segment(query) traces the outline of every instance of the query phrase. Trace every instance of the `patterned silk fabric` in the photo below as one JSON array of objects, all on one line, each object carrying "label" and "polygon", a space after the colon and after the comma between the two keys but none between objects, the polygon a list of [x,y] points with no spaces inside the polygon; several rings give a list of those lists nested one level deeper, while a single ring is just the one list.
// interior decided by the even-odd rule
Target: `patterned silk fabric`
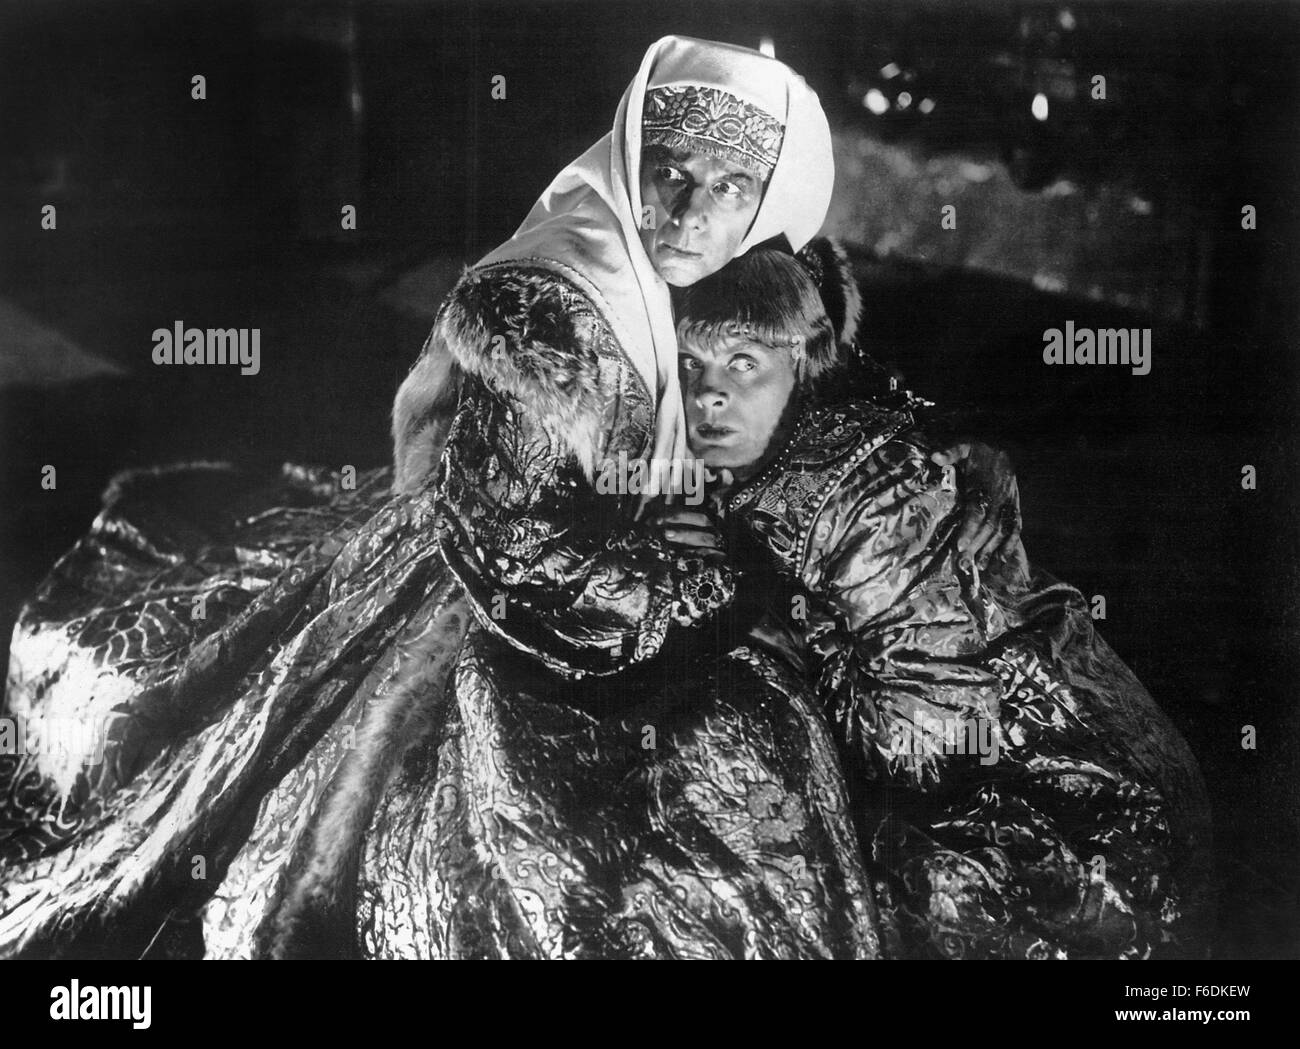
[{"label": "patterned silk fabric", "polygon": [[[183,931],[200,928],[206,957],[878,957],[880,934],[832,739],[805,686],[771,655],[717,641],[715,613],[731,598],[730,571],[674,554],[633,517],[634,497],[598,496],[541,412],[468,376],[437,481],[414,494],[389,496],[389,471],[362,475],[355,491],[339,489],[338,478],[292,470],[266,486],[220,468],[178,468],[119,479],[89,534],[57,565],[21,614],[12,649],[6,714],[107,720],[111,727],[103,761],[27,755],[0,757],[0,956],[190,954]],[[600,450],[647,454],[652,403],[606,326],[593,321],[588,330],[607,412]],[[557,285],[560,308],[596,313]]]},{"label": "patterned silk fabric", "polygon": [[[69,781],[65,755],[0,756],[0,954],[139,954],[171,915],[184,920],[210,894],[247,829],[257,797],[298,765],[322,733],[357,702],[380,703],[415,629],[455,607],[445,584],[445,567],[426,539],[434,524],[428,499],[387,499],[388,472],[361,476],[354,491],[340,491],[328,476],[289,471],[284,482],[253,488],[231,470],[178,469],[120,479],[87,537],[59,562],[21,615],[12,644],[6,714],[13,718],[60,717],[107,723],[108,742],[101,761],[86,760]],[[441,651],[422,634],[431,659],[448,668],[457,648]]]},{"label": "patterned silk fabric", "polygon": [[833,742],[797,682],[773,660],[741,648],[725,661],[674,656],[670,665],[568,688],[522,663],[514,668],[503,648],[480,635],[469,645],[459,678],[457,715],[444,742],[413,754],[380,810],[368,842],[360,889],[361,939],[368,955],[404,957],[796,958],[877,956],[880,950],[872,901],[864,879]]},{"label": "patterned silk fabric", "polygon": [[[207,957],[656,957],[1137,956],[1197,953],[1201,935],[1207,831],[1203,786],[1187,748],[1134,677],[1095,634],[1078,592],[1028,571],[1022,550],[982,581],[963,573],[951,553],[958,496],[910,433],[911,416],[863,405],[809,414],[779,464],[730,499],[726,524],[746,581],[730,616],[734,571],[676,554],[634,518],[635,496],[598,495],[538,407],[467,375],[436,478],[413,494],[390,495],[390,472],[363,473],[353,491],[332,475],[296,469],[261,482],[220,467],[175,468],[120,477],[88,534],[59,562],[21,613],[12,644],[5,714],[12,719],[56,718],[108,726],[103,759],[52,753],[0,756],[0,956],[187,954],[196,929]],[[653,432],[651,398],[591,305],[557,282],[546,308],[584,321],[606,413],[594,441],[597,455],[646,456]],[[907,751],[902,745],[925,714],[995,722],[999,760]],[[746,634],[748,608],[778,613]]]},{"label": "patterned silk fabric", "polygon": [[[729,598],[730,572],[672,554],[631,520],[636,496],[594,496],[548,434],[518,404],[480,388],[467,391],[448,438],[441,495],[444,554],[481,614],[457,667],[455,712],[444,734],[412,753],[381,805],[368,838],[358,889],[362,948],[368,955],[408,957],[872,957],[879,949],[874,912],[862,875],[833,744],[799,683],[770,658],[740,648],[722,662],[706,636],[687,632],[673,645],[670,628],[704,620]],[[621,375],[622,411],[646,402],[613,349],[605,348],[611,383]],[[616,455],[638,431],[624,425],[600,454]]]},{"label": "patterned silk fabric", "polygon": [[[839,740],[891,954],[949,957],[1106,957],[1199,956],[1206,948],[1210,915],[1209,813],[1203,781],[1185,742],[1130,671],[1096,633],[1081,594],[1029,567],[1018,538],[1004,560],[980,577],[961,566],[954,547],[962,512],[952,472],[934,465],[908,411],[851,402],[807,411],[779,460],[725,503],[733,546],[761,579],[775,569],[807,610],[803,619],[771,632],[772,644],[818,683],[818,699]],[[934,733],[934,726],[976,727],[987,745],[981,749],[974,734]]]}]

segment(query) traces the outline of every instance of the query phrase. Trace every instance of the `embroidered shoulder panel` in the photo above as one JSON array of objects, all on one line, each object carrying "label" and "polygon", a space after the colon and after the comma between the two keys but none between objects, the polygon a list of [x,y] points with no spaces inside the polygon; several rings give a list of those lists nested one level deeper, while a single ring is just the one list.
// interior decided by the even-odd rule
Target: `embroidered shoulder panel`
[{"label": "embroidered shoulder panel", "polygon": [[913,417],[909,411],[884,409],[865,401],[855,401],[809,410],[802,417],[784,452],[756,479],[731,498],[727,512],[741,515],[790,572],[801,575],[818,516],[846,477],[887,440],[913,426]]}]

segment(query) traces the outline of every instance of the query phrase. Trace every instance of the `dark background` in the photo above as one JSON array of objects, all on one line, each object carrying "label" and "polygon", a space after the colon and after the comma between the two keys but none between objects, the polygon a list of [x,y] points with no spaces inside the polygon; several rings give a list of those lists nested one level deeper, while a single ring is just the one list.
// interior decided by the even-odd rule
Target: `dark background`
[{"label": "dark background", "polygon": [[[904,371],[913,389],[949,405],[978,408],[983,434],[1012,449],[1020,477],[1030,558],[1108,604],[1102,631],[1184,730],[1203,765],[1215,805],[1222,906],[1220,956],[1296,957],[1300,857],[1296,480],[1297,235],[1300,9],[1287,4],[717,3],[77,3],[55,1],[0,9],[0,629],[7,635],[22,597],[89,523],[109,475],[124,467],[202,458],[271,465],[286,459],[363,468],[387,461],[389,404],[458,269],[510,235],[553,174],[609,128],[618,98],[650,42],[669,32],[758,46],[763,37],[819,91],[835,131],[838,188],[826,229],[850,245],[866,296],[865,344]],[[262,328],[262,370],[153,367],[151,331],[179,320],[198,326]],[[1152,327],[1153,370],[1044,366],[1041,333],[1070,319],[1079,327]],[[939,207],[958,207],[958,231],[940,230]],[[40,229],[41,205],[57,205],[58,230]],[[341,205],[357,206],[358,230],[340,229]],[[1107,100],[1091,99],[1091,76],[1107,76]],[[1241,205],[1257,207],[1257,230],[1241,229]],[[1241,489],[1242,465],[1257,467],[1258,490]],[[57,489],[40,488],[42,465],[58,467]],[[192,75],[207,77],[207,100],[191,99]],[[490,98],[493,75],[506,76],[507,99]],[[1256,726],[1257,750],[1240,747],[1245,724]],[[1030,113],[1038,94],[1050,104],[1045,122]]]}]

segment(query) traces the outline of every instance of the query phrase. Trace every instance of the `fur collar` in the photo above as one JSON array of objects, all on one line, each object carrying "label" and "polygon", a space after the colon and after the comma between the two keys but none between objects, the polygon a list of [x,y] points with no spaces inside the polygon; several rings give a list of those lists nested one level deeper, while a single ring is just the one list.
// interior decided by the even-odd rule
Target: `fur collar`
[{"label": "fur collar", "polygon": [[518,399],[526,412],[547,422],[584,462],[592,456],[607,398],[601,389],[599,361],[604,324],[587,298],[572,283],[549,268],[512,263],[467,269],[443,305],[419,360],[400,388],[394,406],[395,488],[407,492],[425,485],[434,473],[456,403],[460,373],[475,376],[496,390]]},{"label": "fur collar", "polygon": [[581,292],[567,280],[549,269],[522,270],[516,263],[466,271],[442,315],[441,335],[462,369],[536,408],[542,415],[555,419],[601,412],[597,340],[603,326]]}]

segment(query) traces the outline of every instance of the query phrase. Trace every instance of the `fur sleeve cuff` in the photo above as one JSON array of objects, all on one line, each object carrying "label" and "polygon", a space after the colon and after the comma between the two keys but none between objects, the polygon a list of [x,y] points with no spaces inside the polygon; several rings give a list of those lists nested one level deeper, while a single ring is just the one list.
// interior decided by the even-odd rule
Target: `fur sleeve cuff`
[{"label": "fur sleeve cuff", "polygon": [[398,490],[409,491],[428,481],[436,465],[456,401],[457,378],[462,374],[475,377],[496,391],[518,399],[524,410],[557,431],[570,450],[585,462],[593,457],[605,405],[600,380],[600,346],[609,329],[589,299],[567,279],[541,265],[528,266],[512,263],[467,270],[445,301],[419,361],[399,390],[394,409],[395,466]]}]

